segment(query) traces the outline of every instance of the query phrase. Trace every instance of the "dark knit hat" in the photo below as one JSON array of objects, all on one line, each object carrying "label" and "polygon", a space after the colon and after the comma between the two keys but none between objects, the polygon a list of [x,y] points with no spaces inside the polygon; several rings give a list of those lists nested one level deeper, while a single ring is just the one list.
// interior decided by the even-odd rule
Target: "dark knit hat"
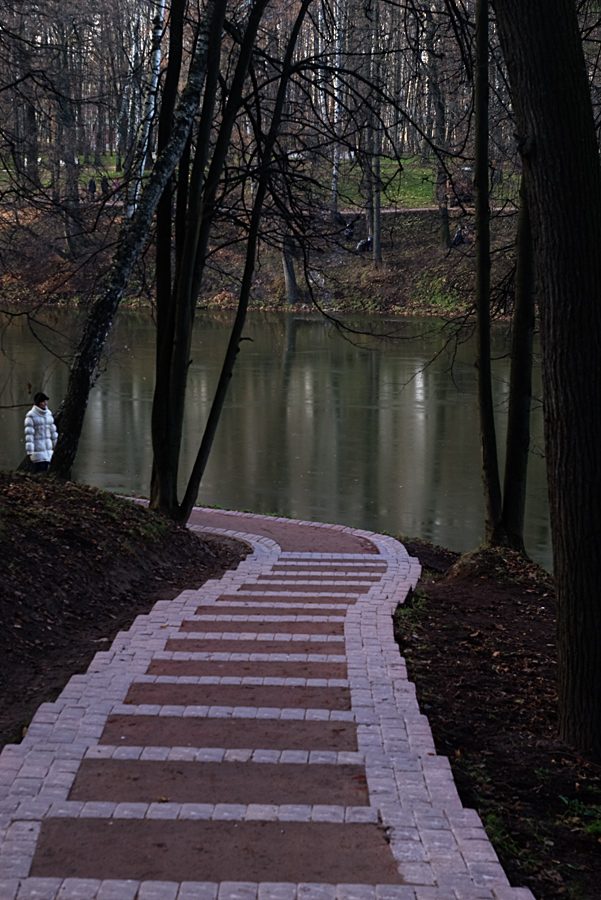
[{"label": "dark knit hat", "polygon": [[47,401],[49,398],[46,394],[42,392],[37,392],[39,393],[36,393],[33,399],[34,404],[38,407],[41,402]]}]

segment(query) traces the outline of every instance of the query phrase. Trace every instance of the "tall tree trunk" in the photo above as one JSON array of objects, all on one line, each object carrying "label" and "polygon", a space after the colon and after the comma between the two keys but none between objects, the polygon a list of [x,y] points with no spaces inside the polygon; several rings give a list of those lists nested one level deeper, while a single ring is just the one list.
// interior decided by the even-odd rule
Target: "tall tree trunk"
[{"label": "tall tree trunk", "polygon": [[269,130],[261,156],[258,182],[254,200],[248,236],[245,267],[241,285],[239,303],[220,377],[201,443],[178,515],[180,521],[187,522],[196,501],[201,480],[206,467],[238,352],[246,317],[252,282],[263,205],[270,177],[270,165],[281,122],[296,43],[305,17],[312,0],[303,0],[299,9],[288,41]]},{"label": "tall tree trunk", "polygon": [[[196,147],[190,180],[179,179],[176,215],[178,219],[185,214],[185,229],[178,230],[176,274],[170,289],[164,284],[164,329],[157,332],[157,365],[152,414],[153,478],[151,489],[151,507],[175,518],[178,508],[177,484],[188,370],[196,301],[193,291],[194,274],[205,210],[203,199],[203,188],[206,182],[206,171],[218,83],[223,16],[216,16],[213,21],[209,42],[208,74],[205,84],[201,118],[195,143]],[[216,147],[212,162],[216,165],[218,154]],[[231,128],[230,119],[221,128]],[[186,155],[186,171],[189,164]]]},{"label": "tall tree trunk", "polygon": [[482,461],[482,473],[485,507],[485,534],[487,544],[503,543],[502,508],[492,390],[490,336],[490,223],[488,166],[488,0],[476,0],[476,55],[475,78],[475,162],[474,179],[476,199],[475,221],[476,231],[476,290],[478,399]]},{"label": "tall tree trunk", "polygon": [[374,153],[372,159],[373,183],[373,240],[372,257],[375,268],[382,265],[381,194],[381,132],[378,121],[376,123],[374,133]]},{"label": "tall tree trunk", "polygon": [[598,523],[601,506],[601,298],[601,168],[587,73],[574,2],[568,0],[495,0],[498,26],[510,80],[531,217],[541,319],[546,450],[555,578],[558,608],[557,623],[559,711],[560,737],[580,751],[601,760],[601,610],[598,589],[601,531]]},{"label": "tall tree trunk", "polygon": [[340,168],[341,146],[339,141],[342,115],[342,83],[340,75],[340,71],[342,64],[342,51],[345,19],[346,13],[346,0],[338,0],[334,8],[335,48],[335,67],[333,83],[334,125],[334,136],[333,159],[331,193],[331,212],[334,217],[338,212],[338,201]]},{"label": "tall tree trunk", "polygon": [[438,164],[435,195],[438,205],[440,220],[440,241],[442,249],[447,250],[451,247],[451,242],[448,205],[447,174],[443,161],[443,155],[446,143],[445,135],[446,105],[440,83],[438,60],[435,48],[436,27],[432,9],[428,8],[425,13],[426,22],[425,31],[425,45],[428,61],[428,82],[430,89],[432,105],[433,127],[433,137],[436,147]]},{"label": "tall tree trunk", "polygon": [[[168,327],[162,336],[152,414],[152,429],[154,457],[152,507],[176,519],[180,513],[177,495],[178,472],[184,417],[189,361],[196,305],[207,249],[217,188],[230,144],[231,134],[240,106],[247,72],[257,33],[267,0],[261,0],[253,7],[243,38],[230,91],[214,147],[211,141],[219,73],[219,61],[221,42],[221,23],[215,18],[210,42],[212,63],[209,67],[189,187],[185,231],[183,235],[183,245],[170,301]],[[210,164],[206,172],[211,149]]]},{"label": "tall tree trunk", "polygon": [[363,174],[365,203],[366,227],[368,236],[373,240],[374,220],[374,192],[373,153],[374,137],[372,115],[370,110],[367,126],[365,130],[365,146]]},{"label": "tall tree trunk", "polygon": [[284,274],[286,299],[287,303],[293,305],[297,303],[299,299],[299,292],[294,265],[294,240],[293,236],[289,234],[285,234],[283,239],[282,254],[282,261]]},{"label": "tall tree trunk", "polygon": [[165,7],[165,0],[154,0],[152,22],[152,38],[148,70],[144,86],[143,106],[137,136],[131,173],[132,182],[128,189],[128,204],[126,210],[126,215],[131,216],[141,190],[145,167],[148,155],[151,126],[156,106],[156,94],[160,72],[161,46],[163,31],[163,22]]},{"label": "tall tree trunk", "polygon": [[526,192],[522,182],[517,232],[517,254],[514,310],[513,314],[508,421],[503,497],[503,521],[509,545],[520,552],[525,552],[524,537],[524,523],[528,462],[530,439],[530,423],[532,380],[533,341],[535,317],[535,272],[530,221]]},{"label": "tall tree trunk", "polygon": [[28,102],[26,106],[25,117],[25,141],[26,163],[26,170],[29,186],[39,190],[42,186],[39,170],[38,158],[39,152],[38,134],[36,110],[32,102]]},{"label": "tall tree trunk", "polygon": [[375,90],[370,101],[370,114],[372,122],[371,133],[371,154],[370,163],[372,194],[372,258],[375,266],[379,267],[382,263],[381,228],[381,169],[382,135],[381,116],[382,104],[377,92],[380,88],[381,64],[380,0],[373,0],[371,15],[371,45],[370,78]]},{"label": "tall tree trunk", "polygon": [[63,218],[67,251],[71,259],[77,259],[83,248],[83,229],[79,206],[78,174],[79,168],[76,152],[77,141],[76,130],[76,118],[72,98],[72,86],[69,68],[70,64],[67,37],[63,32],[62,37],[63,42],[60,53],[60,62],[61,68],[58,79],[59,87],[57,105],[57,117],[61,133],[60,156],[64,165],[65,179],[63,197]]},{"label": "tall tree trunk", "polygon": [[[155,276],[156,280],[156,364],[155,391],[161,394],[156,407],[168,406],[168,379],[162,374],[169,371],[170,361],[170,349],[173,339],[174,316],[171,306],[173,281],[172,238],[172,224],[174,181],[173,176],[168,182],[157,207]],[[170,137],[183,56],[183,35],[186,0],[173,0],[170,12],[169,47],[169,60],[160,104],[157,148],[159,156],[166,146]],[[180,160],[177,181],[178,186],[176,208],[176,259],[180,257],[185,229],[185,213],[187,202],[189,181],[190,137]],[[150,493],[151,506],[157,502],[160,489],[157,474],[155,456],[153,462]],[[180,222],[184,217],[184,229]],[[150,428],[154,434],[154,426]]]},{"label": "tall tree trunk", "polygon": [[[94,164],[99,170],[104,163],[102,158],[106,151],[106,125],[105,90],[104,67],[101,67],[99,78],[99,98],[96,106],[97,114],[94,153]],[[86,139],[85,148],[87,152],[88,144]]]}]

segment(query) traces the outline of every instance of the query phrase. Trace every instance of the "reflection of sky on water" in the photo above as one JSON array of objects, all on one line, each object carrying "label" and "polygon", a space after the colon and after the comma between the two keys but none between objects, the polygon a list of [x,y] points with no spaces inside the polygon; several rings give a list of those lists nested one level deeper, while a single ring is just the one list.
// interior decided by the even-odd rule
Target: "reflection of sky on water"
[{"label": "reflection of sky on water", "polygon": [[[198,503],[280,514],[302,519],[339,522],[371,530],[416,536],[460,550],[474,548],[483,538],[483,513],[473,351],[469,345],[459,345],[453,362],[443,346],[445,338],[431,323],[402,322],[402,340],[383,342],[375,351],[351,345],[319,318],[251,315],[246,332],[253,342],[243,342]],[[152,457],[150,435],[154,357],[154,328],[147,315],[123,314],[112,337],[108,366],[90,397],[75,476],[86,483],[127,494],[148,495]],[[192,357],[181,468],[182,486],[194,460],[228,337],[229,316],[199,314]],[[66,386],[67,369],[49,361],[24,328],[5,332],[15,364],[3,365],[0,404],[27,402],[27,381],[43,386],[56,410]],[[527,545],[533,557],[550,567],[550,557],[544,462],[532,454],[527,514]],[[0,466],[13,468],[23,456],[22,424],[26,408],[0,410],[0,422],[5,438],[0,447]],[[504,439],[508,363],[499,347],[494,371],[500,448]],[[542,415],[538,407],[533,418],[533,443],[542,446]],[[425,326],[431,333],[428,338],[419,335]]]}]

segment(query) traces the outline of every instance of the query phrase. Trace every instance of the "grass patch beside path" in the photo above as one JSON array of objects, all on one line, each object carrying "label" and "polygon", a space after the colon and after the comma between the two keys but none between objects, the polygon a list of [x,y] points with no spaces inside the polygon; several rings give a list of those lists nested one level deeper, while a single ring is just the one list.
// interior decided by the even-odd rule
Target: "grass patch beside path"
[{"label": "grass patch beside path", "polygon": [[395,613],[395,633],[411,679],[415,682],[421,709],[429,718],[438,752],[449,757],[463,804],[477,809],[512,885],[529,887],[538,900],[598,900],[601,865],[601,766],[581,757],[556,738],[557,714],[554,588],[549,574],[510,551],[480,551],[461,558],[419,541],[405,541],[408,551],[421,559],[424,575],[407,607],[400,606]]}]

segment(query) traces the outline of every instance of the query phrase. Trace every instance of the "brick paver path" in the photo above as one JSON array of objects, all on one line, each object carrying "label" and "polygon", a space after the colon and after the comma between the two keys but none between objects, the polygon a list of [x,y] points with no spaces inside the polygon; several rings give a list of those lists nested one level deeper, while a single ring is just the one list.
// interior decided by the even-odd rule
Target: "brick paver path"
[{"label": "brick paver path", "polygon": [[419,566],[394,539],[340,527],[199,509],[192,516],[190,527],[244,538],[254,550],[238,569],[168,602],[161,602],[95,657],[86,674],[73,676],[56,703],[41,705],[21,745],[7,745],[0,758],[0,900],[533,900],[529,890],[510,887],[475,811],[461,807],[447,759],[436,755],[428,722],[418,709],[415,692],[393,639],[391,613],[419,578]]}]

